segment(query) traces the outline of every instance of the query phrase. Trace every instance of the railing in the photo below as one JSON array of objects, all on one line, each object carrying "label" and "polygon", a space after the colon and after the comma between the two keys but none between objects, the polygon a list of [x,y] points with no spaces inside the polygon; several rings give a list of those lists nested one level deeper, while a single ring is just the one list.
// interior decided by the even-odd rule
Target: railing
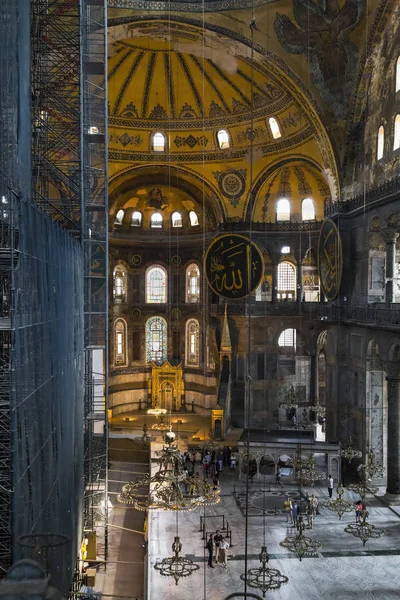
[{"label": "railing", "polygon": [[384,200],[388,201],[394,197],[399,196],[400,184],[400,176],[386,182],[375,188],[360,194],[346,201],[338,201],[325,203],[324,217],[329,217],[339,213],[348,213],[379,200]]},{"label": "railing", "polygon": [[283,222],[253,222],[237,220],[239,218],[227,218],[224,222],[219,224],[218,228],[220,232],[245,231],[249,231],[250,229],[257,232],[264,231],[274,231],[281,232],[293,231],[297,232],[302,231],[319,231],[323,221],[318,221],[290,222],[291,221]]}]

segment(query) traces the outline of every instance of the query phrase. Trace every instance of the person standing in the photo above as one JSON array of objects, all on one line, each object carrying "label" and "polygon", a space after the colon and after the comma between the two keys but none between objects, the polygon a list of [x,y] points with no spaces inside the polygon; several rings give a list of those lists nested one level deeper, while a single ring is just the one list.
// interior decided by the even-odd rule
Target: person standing
[{"label": "person standing", "polygon": [[293,526],[297,528],[298,526],[299,509],[298,505],[296,501],[294,501],[293,506],[292,512],[293,516]]},{"label": "person standing", "polygon": [[213,541],[213,536],[212,532],[209,536],[209,538],[206,545],[208,552],[208,566],[212,568],[214,568],[213,563],[212,565],[213,555],[214,544]]},{"label": "person standing", "polygon": [[360,516],[363,508],[362,501],[360,500],[358,500],[355,505],[355,509],[356,523],[359,523],[360,521]]},{"label": "person standing", "polygon": [[311,501],[311,499],[308,499],[306,509],[306,513],[308,525],[308,529],[313,529],[313,517],[314,519],[313,511],[313,507]]},{"label": "person standing", "polygon": [[318,499],[314,496],[316,495],[312,494],[310,501],[312,508],[313,518],[315,518],[317,514],[318,506]]},{"label": "person standing", "polygon": [[334,485],[334,481],[331,475],[329,473],[328,480],[328,489],[329,497],[332,498],[332,494]]},{"label": "person standing", "polygon": [[292,422],[294,427],[296,427],[297,421],[296,415],[294,413],[292,416]]},{"label": "person standing", "polygon": [[214,537],[215,553],[215,559],[218,564],[220,544],[223,538],[223,537],[218,529]]},{"label": "person standing", "polygon": [[293,523],[292,507],[292,503],[289,497],[287,497],[283,505],[284,508],[286,512],[286,522],[289,523]]},{"label": "person standing", "polygon": [[222,537],[222,540],[220,541],[219,550],[219,562],[225,569],[227,566],[227,551],[229,547],[229,544],[226,539]]}]

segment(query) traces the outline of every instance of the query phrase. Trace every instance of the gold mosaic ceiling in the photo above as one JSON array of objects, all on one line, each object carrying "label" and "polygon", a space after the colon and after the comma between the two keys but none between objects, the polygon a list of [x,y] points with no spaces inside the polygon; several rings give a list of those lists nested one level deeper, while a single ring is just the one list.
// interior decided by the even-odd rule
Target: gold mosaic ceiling
[{"label": "gold mosaic ceiling", "polygon": [[[193,121],[206,119],[209,126],[211,119],[217,125],[227,125],[249,120],[251,105],[251,82],[252,76],[250,60],[232,56],[229,62],[216,51],[206,57],[202,57],[201,46],[194,51],[189,45],[181,44],[179,51],[171,50],[169,42],[137,38],[133,40],[122,40],[114,43],[115,54],[111,58],[109,64],[109,97],[111,118],[135,119],[137,126],[148,126],[170,120]],[[255,115],[274,114],[290,103],[290,98],[262,69],[255,69],[253,92]]]}]

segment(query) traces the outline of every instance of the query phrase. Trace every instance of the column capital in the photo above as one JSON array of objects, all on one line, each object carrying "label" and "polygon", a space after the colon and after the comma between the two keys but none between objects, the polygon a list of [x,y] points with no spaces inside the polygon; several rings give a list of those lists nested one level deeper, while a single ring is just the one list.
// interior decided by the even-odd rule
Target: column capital
[{"label": "column capital", "polygon": [[389,227],[387,228],[381,230],[381,231],[385,238],[386,242],[393,243],[395,243],[400,233],[394,229]]}]

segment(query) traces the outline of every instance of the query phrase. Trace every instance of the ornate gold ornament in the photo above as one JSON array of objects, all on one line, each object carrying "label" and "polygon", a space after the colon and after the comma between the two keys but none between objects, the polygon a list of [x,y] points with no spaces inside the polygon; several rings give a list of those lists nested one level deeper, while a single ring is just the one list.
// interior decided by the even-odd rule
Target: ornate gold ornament
[{"label": "ornate gold ornament", "polygon": [[298,526],[298,532],[296,536],[292,537],[286,537],[279,545],[283,547],[294,553],[298,556],[301,562],[303,555],[314,555],[318,552],[322,545],[320,542],[309,537],[304,535],[305,525],[301,516],[300,515]]},{"label": "ornate gold ornament", "polygon": [[288,577],[284,575],[277,569],[270,568],[268,565],[270,558],[266,547],[264,544],[259,555],[259,559],[261,566],[257,568],[252,568],[248,569],[247,573],[240,575],[241,580],[246,581],[250,588],[259,589],[265,598],[266,592],[280,589],[280,587],[289,581]]},{"label": "ornate gold ornament", "polygon": [[339,520],[341,520],[344,513],[351,513],[354,509],[354,502],[348,501],[343,498],[344,494],[344,488],[342,484],[337,487],[337,493],[338,497],[334,499],[331,499],[324,504],[324,507],[330,511],[335,512],[339,515]]},{"label": "ornate gold ornament", "polygon": [[180,556],[180,554],[182,547],[179,536],[175,536],[173,544],[172,543],[173,556],[162,559],[160,562],[155,563],[154,568],[159,571],[162,576],[173,577],[177,586],[181,578],[189,577],[195,571],[199,569],[199,565],[195,564],[189,559]]}]

